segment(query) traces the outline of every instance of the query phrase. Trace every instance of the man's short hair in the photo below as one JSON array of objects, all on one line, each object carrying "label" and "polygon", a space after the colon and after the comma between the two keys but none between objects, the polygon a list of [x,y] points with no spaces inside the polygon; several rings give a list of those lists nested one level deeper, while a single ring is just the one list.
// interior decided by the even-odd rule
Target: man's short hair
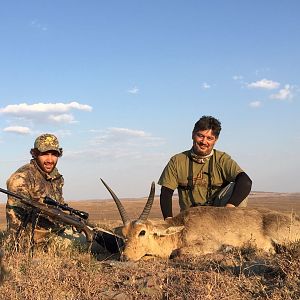
[{"label": "man's short hair", "polygon": [[211,128],[213,135],[217,138],[218,138],[221,130],[221,122],[217,119],[211,116],[202,116],[195,124],[194,126],[193,133],[200,131],[206,130],[210,130]]}]

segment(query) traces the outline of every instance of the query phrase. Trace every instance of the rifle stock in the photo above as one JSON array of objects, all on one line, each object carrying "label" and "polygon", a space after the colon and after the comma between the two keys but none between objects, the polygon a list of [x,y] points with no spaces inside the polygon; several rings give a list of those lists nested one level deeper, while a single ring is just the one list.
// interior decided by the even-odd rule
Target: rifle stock
[{"label": "rifle stock", "polygon": [[89,227],[81,218],[74,215],[69,214],[56,207],[49,207],[41,202],[33,201],[19,195],[7,190],[0,188],[0,192],[4,193],[17,199],[22,203],[38,210],[45,215],[60,223],[71,226],[75,227],[79,232],[84,232],[86,237],[87,243],[91,244],[94,238],[94,230]]},{"label": "rifle stock", "polygon": [[94,240],[107,250],[112,253],[119,253],[124,244],[124,240],[122,236],[114,232],[105,229],[88,222],[87,218],[88,214],[84,212],[75,210],[69,207],[66,209],[69,213],[64,212],[63,208],[56,204],[58,203],[52,203],[52,201],[56,201],[51,199],[50,204],[42,203],[35,201],[30,200],[26,198],[7,190],[0,188],[0,192],[1,192],[17,199],[22,203],[26,205],[36,209],[44,215],[49,217],[59,223],[75,227],[79,232],[83,232],[85,235],[89,250],[91,250],[92,243]]}]

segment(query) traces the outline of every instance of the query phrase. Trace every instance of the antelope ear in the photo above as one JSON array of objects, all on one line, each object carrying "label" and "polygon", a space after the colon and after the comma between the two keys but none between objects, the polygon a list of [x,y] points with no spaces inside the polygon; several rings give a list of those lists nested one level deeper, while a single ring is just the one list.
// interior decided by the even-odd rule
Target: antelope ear
[{"label": "antelope ear", "polygon": [[168,228],[156,231],[154,234],[158,236],[165,236],[172,235],[176,234],[180,232],[184,229],[184,226],[170,226],[172,227],[168,227]]}]

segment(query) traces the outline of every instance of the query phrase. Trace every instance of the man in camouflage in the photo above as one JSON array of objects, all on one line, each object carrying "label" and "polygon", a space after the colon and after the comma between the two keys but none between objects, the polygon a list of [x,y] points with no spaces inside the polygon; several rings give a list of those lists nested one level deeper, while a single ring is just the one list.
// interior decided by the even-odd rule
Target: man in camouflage
[{"label": "man in camouflage", "polygon": [[[7,190],[32,201],[37,201],[42,203],[46,196],[55,200],[61,204],[65,204],[62,191],[64,180],[62,176],[58,171],[56,167],[58,160],[62,155],[62,148],[60,148],[58,140],[53,134],[43,134],[36,138],[34,145],[30,152],[32,156],[31,162],[23,166],[13,173],[7,181]],[[60,224],[46,215],[35,214],[31,208],[23,204],[12,196],[8,196],[6,208],[6,212],[8,231],[19,241],[22,232],[28,237],[31,237],[30,241],[35,243],[57,241],[67,247],[71,245],[78,246],[83,249],[87,247],[86,238],[84,234],[67,225]],[[100,245],[104,247],[108,243],[112,243],[118,247],[123,241],[119,239],[118,246],[116,242],[117,237],[112,233],[110,236],[107,231],[102,235],[100,230],[94,227],[97,234],[92,242],[91,251],[96,254],[100,253],[103,249]],[[36,225],[32,227],[34,217],[36,220]]]},{"label": "man in camouflage", "polygon": [[[50,197],[60,203],[64,204],[63,194],[62,190],[64,182],[63,176],[58,171],[56,167],[58,160],[62,155],[62,148],[60,148],[58,138],[52,134],[43,134],[36,138],[34,145],[30,152],[32,156],[31,162],[23,166],[13,173],[7,181],[7,186],[8,190],[33,201],[37,201],[42,202],[46,196]],[[31,223],[33,217],[37,217],[37,221],[33,236],[36,242],[47,237],[51,231],[57,232],[63,230],[62,226],[57,224],[45,216],[34,216],[32,209],[25,205],[20,203],[18,199],[8,196],[6,208],[7,225],[9,231],[18,234],[26,228],[28,223]]]},{"label": "man in camouflage", "polygon": [[221,123],[215,118],[211,116],[203,116],[195,123],[192,135],[193,145],[191,149],[175,155],[170,160],[164,169],[158,182],[161,186],[160,204],[163,215],[165,219],[172,217],[172,198],[174,190],[177,188],[178,192],[180,209],[185,210],[192,206],[207,205],[232,207],[241,206],[246,206],[247,202],[247,197],[251,189],[252,181],[248,176],[232,158],[227,153],[214,149],[221,130]]}]

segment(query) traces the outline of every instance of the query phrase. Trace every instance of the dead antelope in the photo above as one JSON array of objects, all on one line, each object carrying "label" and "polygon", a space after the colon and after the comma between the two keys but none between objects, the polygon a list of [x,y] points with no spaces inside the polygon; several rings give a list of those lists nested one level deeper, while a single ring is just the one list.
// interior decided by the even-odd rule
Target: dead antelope
[{"label": "dead antelope", "polygon": [[266,209],[232,208],[203,206],[201,207],[194,207],[180,213],[167,222],[160,224],[155,224],[151,221],[147,219],[149,215],[154,199],[155,185],[153,181],[149,197],[141,215],[137,220],[131,222],[122,204],[118,198],[102,179],[101,180],[113,198],[117,206],[124,225],[120,229],[124,238],[125,244],[122,256],[124,260],[138,260],[145,256],[155,256],[163,258],[169,258],[172,254],[181,255],[199,255],[216,252],[225,246],[240,247],[251,244],[259,249],[274,253],[276,245],[280,245],[300,239],[300,218],[294,214],[287,214]]}]

